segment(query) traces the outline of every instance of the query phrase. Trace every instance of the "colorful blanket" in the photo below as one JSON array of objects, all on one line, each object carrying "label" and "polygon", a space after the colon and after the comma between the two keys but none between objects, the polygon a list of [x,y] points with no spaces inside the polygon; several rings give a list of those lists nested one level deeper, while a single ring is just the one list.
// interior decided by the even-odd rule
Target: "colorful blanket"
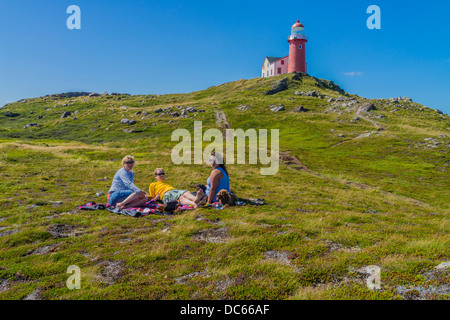
[{"label": "colorful blanket", "polygon": [[[158,208],[163,205],[153,200],[147,202],[144,206],[133,208],[129,208],[121,209],[118,207],[112,206],[107,203],[105,204],[90,202],[85,205],[78,206],[78,209],[85,210],[107,210],[113,213],[135,217],[140,217],[145,216],[150,214],[165,215],[171,215],[175,213],[161,212]],[[239,201],[234,202],[236,206],[251,205],[266,205],[267,203],[262,199],[241,199],[240,197]],[[212,208],[220,210],[226,208],[218,202],[214,203],[209,205],[207,205],[202,208]],[[194,207],[189,205],[180,205],[177,210],[181,211],[194,209]]]},{"label": "colorful blanket", "polygon": [[[172,215],[173,213],[162,212],[156,209],[163,205],[156,202],[152,200],[147,202],[144,206],[138,207],[129,208],[121,209],[118,207],[112,206],[107,203],[105,204],[98,204],[94,202],[90,202],[85,205],[78,206],[78,209],[85,210],[107,210],[113,213],[135,217],[140,217],[145,216],[150,214],[167,215]],[[191,206],[187,205],[182,205],[178,207],[180,211],[195,209]]]}]

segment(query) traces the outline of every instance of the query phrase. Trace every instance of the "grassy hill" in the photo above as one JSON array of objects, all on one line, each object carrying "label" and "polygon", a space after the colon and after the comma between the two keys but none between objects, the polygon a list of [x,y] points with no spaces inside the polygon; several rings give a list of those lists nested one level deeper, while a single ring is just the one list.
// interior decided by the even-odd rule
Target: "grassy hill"
[{"label": "grassy hill", "polygon": [[[148,95],[105,94],[95,95],[52,95],[18,101],[0,108],[0,299],[40,298],[45,299],[448,299],[450,295],[450,271],[443,262],[450,260],[449,186],[450,117],[405,98],[387,99],[367,99],[346,93],[334,83],[302,74],[290,74],[276,77],[235,81],[188,94]],[[211,169],[206,165],[173,165],[170,152],[177,143],[171,141],[172,131],[180,127],[193,131],[193,121],[203,121],[203,130],[225,126],[216,119],[218,114],[224,115],[227,126],[234,129],[280,129],[280,171],[274,176],[260,176],[260,165],[238,164],[228,166],[233,190],[242,198],[264,198],[270,205],[195,210],[172,216],[152,215],[137,219],[113,214],[107,211],[82,211],[75,208],[90,201],[106,203],[106,195],[96,197],[98,192],[106,193],[123,156],[130,153],[137,159],[135,184],[145,191],[153,180],[153,169],[163,166],[170,182],[177,188],[195,191],[194,183],[205,183]],[[366,288],[364,267],[377,264],[381,269],[381,289],[373,291]],[[72,264],[81,268],[81,290],[70,290],[66,288],[67,269]],[[270,109],[281,104],[286,110],[275,112]],[[120,123],[124,118],[136,121],[133,125]],[[181,113],[189,107],[197,111]],[[266,94],[277,87],[280,92]],[[296,112],[301,105],[306,111]]]}]

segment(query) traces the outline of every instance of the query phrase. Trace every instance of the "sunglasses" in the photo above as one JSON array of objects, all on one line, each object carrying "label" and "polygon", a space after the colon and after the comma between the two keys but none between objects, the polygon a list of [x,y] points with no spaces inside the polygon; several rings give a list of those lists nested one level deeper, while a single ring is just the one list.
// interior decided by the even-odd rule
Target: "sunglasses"
[{"label": "sunglasses", "polygon": [[163,172],[159,173],[155,173],[155,175],[160,176],[161,175],[165,175],[165,173]]},{"label": "sunglasses", "polygon": [[132,161],[128,161],[123,163],[127,164],[133,164],[136,162]]}]

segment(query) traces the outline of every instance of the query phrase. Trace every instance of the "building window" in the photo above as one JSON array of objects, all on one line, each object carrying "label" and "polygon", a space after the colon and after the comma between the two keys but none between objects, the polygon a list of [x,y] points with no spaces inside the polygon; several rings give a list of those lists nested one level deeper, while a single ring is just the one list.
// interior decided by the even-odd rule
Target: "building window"
[{"label": "building window", "polygon": [[273,75],[273,69],[271,69],[271,75]]},{"label": "building window", "polygon": [[281,74],[281,68],[278,68],[277,72],[279,73],[277,74]]},{"label": "building window", "polygon": [[299,45],[299,49],[302,49],[302,45]]},{"label": "building window", "polygon": [[268,70],[266,75],[269,76],[269,73]]},{"label": "building window", "polygon": [[284,60],[281,60],[281,65],[284,65]]}]

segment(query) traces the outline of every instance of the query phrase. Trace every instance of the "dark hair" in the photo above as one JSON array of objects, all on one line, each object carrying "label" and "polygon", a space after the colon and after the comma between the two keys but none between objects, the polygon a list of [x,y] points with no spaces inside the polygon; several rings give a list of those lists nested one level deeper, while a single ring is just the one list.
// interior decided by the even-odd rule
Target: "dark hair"
[{"label": "dark hair", "polygon": [[220,164],[217,165],[222,168],[228,176],[229,176],[229,175],[225,166],[223,156],[219,153],[216,154],[216,152],[211,152],[211,156],[213,156],[217,158],[218,157],[222,158],[222,163]]}]

